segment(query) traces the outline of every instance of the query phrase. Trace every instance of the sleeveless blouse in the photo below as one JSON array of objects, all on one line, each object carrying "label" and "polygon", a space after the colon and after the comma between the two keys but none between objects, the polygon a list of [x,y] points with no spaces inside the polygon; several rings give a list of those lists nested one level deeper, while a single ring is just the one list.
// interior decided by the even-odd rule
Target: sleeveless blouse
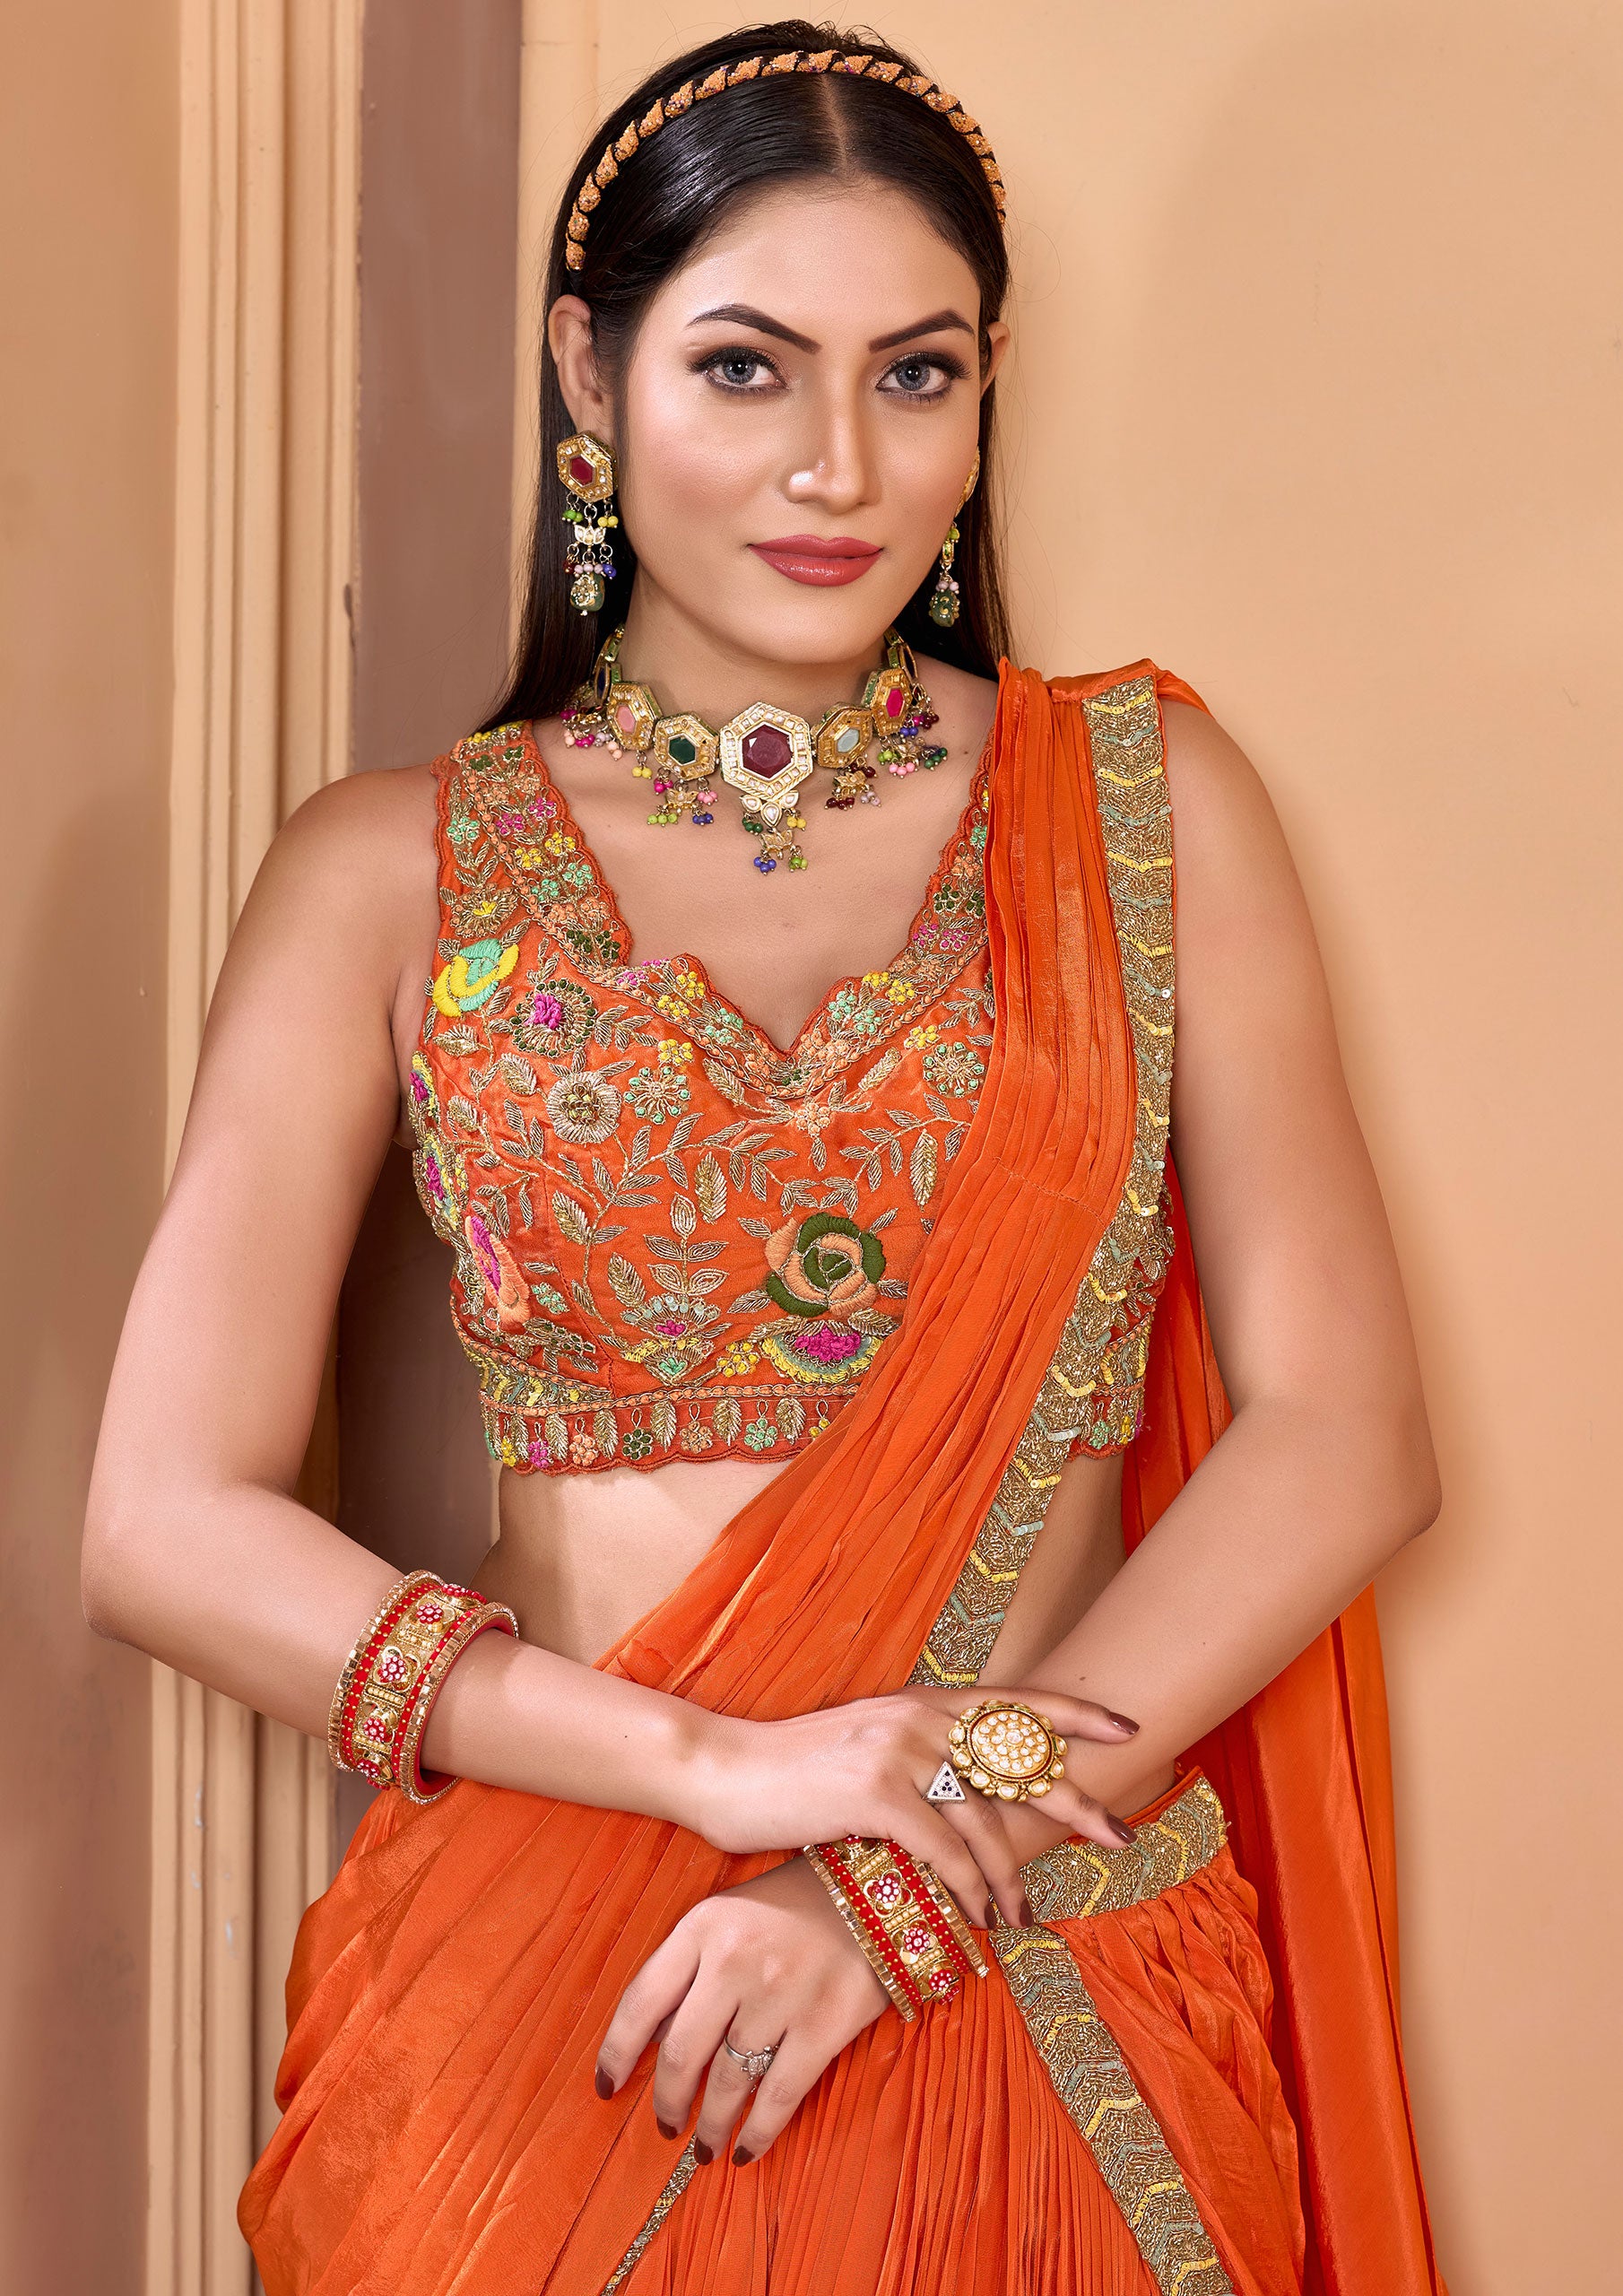
[{"label": "sleeveless blouse", "polygon": [[[525,721],[465,736],[437,761],[440,937],[410,1082],[416,1187],[436,1232],[453,1248],[452,1318],[478,1375],[488,1446],[509,1469],[556,1473],[732,1456],[780,1460],[806,1447],[849,1399],[898,1326],[936,1192],[975,1112],[994,1026],[982,877],[989,802],[990,741],[902,950],[887,968],[837,982],[785,1053],[683,955],[632,962],[630,934]],[[1078,1400],[1072,1454],[1122,1448],[1140,1426],[1149,1326],[1167,1254],[1154,1250],[1123,1294],[1098,1378]]]}]

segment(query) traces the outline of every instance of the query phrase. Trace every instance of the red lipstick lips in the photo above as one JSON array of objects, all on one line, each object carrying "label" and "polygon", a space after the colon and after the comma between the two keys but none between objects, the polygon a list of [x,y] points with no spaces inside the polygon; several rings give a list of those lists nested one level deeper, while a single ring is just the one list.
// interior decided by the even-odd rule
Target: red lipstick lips
[{"label": "red lipstick lips", "polygon": [[792,580],[820,587],[849,584],[865,572],[880,554],[880,546],[842,536],[791,535],[749,546],[759,558]]}]

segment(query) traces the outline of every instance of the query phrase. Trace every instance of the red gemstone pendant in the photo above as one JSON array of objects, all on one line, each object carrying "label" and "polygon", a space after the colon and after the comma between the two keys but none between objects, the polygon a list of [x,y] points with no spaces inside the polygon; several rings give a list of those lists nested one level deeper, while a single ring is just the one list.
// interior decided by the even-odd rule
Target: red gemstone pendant
[{"label": "red gemstone pendant", "polygon": [[746,735],[741,746],[742,760],[751,770],[764,777],[773,776],[790,761],[793,748],[787,736],[778,726],[768,724],[757,727]]}]

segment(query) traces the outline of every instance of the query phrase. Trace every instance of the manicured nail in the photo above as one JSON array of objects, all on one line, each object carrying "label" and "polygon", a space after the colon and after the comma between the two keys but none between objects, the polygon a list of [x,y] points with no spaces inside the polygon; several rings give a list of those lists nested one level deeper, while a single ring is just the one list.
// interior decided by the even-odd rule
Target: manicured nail
[{"label": "manicured nail", "polygon": [[1034,1926],[1034,1918],[1028,1899],[1026,1895],[1022,1894],[1020,1904],[1020,1926],[1029,1927]]},{"label": "manicured nail", "polygon": [[733,2164],[739,2166],[750,2165],[755,2157],[742,2144],[735,2148],[733,2157]]},{"label": "manicured nail", "polygon": [[1133,1843],[1136,1839],[1135,1831],[1113,1813],[1109,1813],[1109,1823],[1117,1839],[1124,1845]]},{"label": "manicured nail", "polygon": [[597,2067],[595,2075],[595,2083],[596,2093],[600,2099],[609,2100],[614,2093],[613,2082],[603,2069]]},{"label": "manicured nail", "polygon": [[1106,1709],[1108,1719],[1117,1727],[1129,1734],[1136,1733],[1141,1726],[1137,1721],[1109,1709]]},{"label": "manicured nail", "polygon": [[709,2164],[714,2157],[711,2148],[702,2139],[695,2138],[693,2145],[694,2160],[699,2164]]},{"label": "manicured nail", "polygon": [[678,2132],[673,2125],[670,2125],[656,2116],[656,2126],[664,2139],[673,2140]]}]

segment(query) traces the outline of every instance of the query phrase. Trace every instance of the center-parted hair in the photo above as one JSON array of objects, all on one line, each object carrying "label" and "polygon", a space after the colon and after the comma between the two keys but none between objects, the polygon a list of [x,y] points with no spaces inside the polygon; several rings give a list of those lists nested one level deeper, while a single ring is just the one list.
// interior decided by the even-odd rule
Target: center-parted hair
[{"label": "center-parted hair", "polygon": [[[570,176],[551,236],[543,308],[573,292],[591,308],[595,352],[611,389],[623,378],[640,322],[655,293],[747,197],[793,182],[879,183],[907,193],[932,228],[968,262],[980,291],[980,358],[987,356],[987,326],[1001,315],[1009,283],[1004,233],[993,189],[966,137],[930,105],[878,78],[832,74],[780,74],[743,82],[664,121],[603,187],[575,268],[568,261],[568,224],[576,188],[604,149],[671,91],[747,58],[792,50],[862,52],[916,75],[913,59],[867,33],[793,19],[742,28],[680,56],[645,80],[595,130]],[[556,714],[587,674],[602,639],[623,618],[636,565],[634,541],[622,526],[616,538],[617,578],[598,616],[582,616],[570,604],[555,474],[557,445],[573,430],[549,352],[541,359],[539,488],[532,525],[520,639],[509,683],[483,726]],[[931,622],[927,609],[933,568],[896,622],[917,650],[989,676],[1011,644],[990,512],[995,386],[979,402],[980,483],[958,517],[960,617],[950,631]]]}]

